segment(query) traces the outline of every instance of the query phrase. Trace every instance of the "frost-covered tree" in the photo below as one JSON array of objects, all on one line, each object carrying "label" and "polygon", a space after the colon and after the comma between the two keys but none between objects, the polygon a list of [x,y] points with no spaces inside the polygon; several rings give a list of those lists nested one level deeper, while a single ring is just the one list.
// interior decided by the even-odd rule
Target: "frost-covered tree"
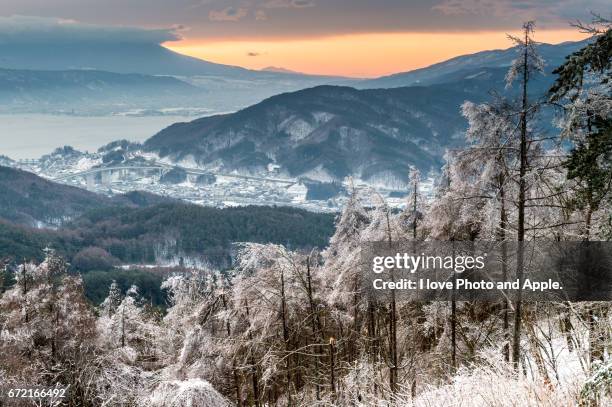
[{"label": "frost-covered tree", "polygon": [[[375,193],[374,200],[377,204],[373,211],[370,224],[364,230],[362,234],[364,242],[372,242],[377,241],[386,242],[390,245],[398,239],[396,237],[397,229],[390,209],[384,200],[380,195]],[[389,367],[389,388],[394,394],[397,390],[398,384],[398,372],[399,364],[397,331],[398,327],[397,304],[395,292],[391,291],[388,300],[388,337],[389,351],[386,359]],[[416,233],[416,223],[414,223],[414,233]],[[395,279],[392,271],[391,278]],[[418,180],[414,179],[415,185]],[[417,174],[412,174],[415,178]],[[416,222],[416,216],[413,221]]]},{"label": "frost-covered tree", "polygon": [[[356,190],[352,189],[349,199],[343,210],[336,220],[336,228],[328,246],[322,253],[323,264],[322,268],[321,281],[324,287],[325,302],[329,307],[329,317],[334,321],[335,329],[327,331],[329,336],[337,339],[340,332],[354,341],[362,330],[364,319],[360,316],[367,311],[367,330],[370,342],[376,346],[377,340],[377,330],[375,314],[375,307],[371,298],[363,295],[363,277],[361,259],[361,251],[362,245],[369,238],[374,238],[371,229],[367,238],[363,235],[371,222],[371,215],[363,205],[361,197]],[[357,350],[353,345],[349,351],[354,354]]]},{"label": "frost-covered tree", "polygon": [[[275,387],[284,384],[286,401],[291,404],[292,395],[301,385],[304,372],[299,366],[297,350],[308,326],[299,323],[309,310],[307,295],[301,282],[301,272],[304,266],[302,257],[288,251],[283,247],[271,244],[243,244],[239,251],[236,270],[238,274],[234,286],[233,305],[235,309],[240,309],[243,317],[248,325],[242,333],[242,342],[252,342],[246,351],[249,356],[241,361],[244,366],[249,366],[255,362],[262,373],[259,379],[261,385]],[[251,373],[256,376],[256,369]]]},{"label": "frost-covered tree", "polygon": [[[450,187],[463,192],[464,205],[461,217],[465,223],[481,221],[482,224],[474,227],[484,238],[505,240],[508,227],[509,197],[512,193],[511,166],[516,160],[517,144],[516,127],[511,119],[513,114],[512,106],[502,99],[488,103],[476,104],[466,101],[462,106],[462,112],[468,121],[468,127],[466,134],[467,148],[456,153],[451,164]],[[493,228],[483,219],[496,219],[497,221]],[[484,211],[483,216],[474,216]],[[485,212],[493,210],[499,214]]]},{"label": "frost-covered tree", "polygon": [[111,284],[109,295],[104,301],[101,308],[102,312],[98,322],[101,338],[101,343],[110,349],[115,349],[119,347],[126,347],[136,348],[137,351],[146,352],[153,349],[153,345],[155,332],[154,325],[151,320],[152,315],[148,315],[143,306],[143,301],[139,293],[138,287],[132,286],[123,297],[115,284]]},{"label": "frost-covered tree", "polygon": [[[518,78],[521,88],[520,94],[519,127],[520,136],[519,149],[519,166],[517,208],[517,239],[519,243],[517,255],[517,278],[522,281],[524,266],[524,256],[522,243],[525,239],[525,211],[527,199],[527,173],[529,169],[528,157],[531,138],[528,122],[537,106],[529,104],[528,95],[529,84],[534,74],[542,73],[544,63],[537,51],[537,44],[533,39],[535,24],[532,20],[523,24],[523,37],[508,36],[517,46],[519,55],[513,62],[506,76],[507,86],[509,86]],[[515,307],[512,359],[516,369],[519,368],[522,308],[521,290],[518,291]]]},{"label": "frost-covered tree", "polygon": [[423,215],[425,204],[424,200],[420,192],[421,180],[421,174],[417,167],[411,167],[409,174],[409,193],[406,202],[406,207],[400,218],[403,227],[411,231],[411,236],[415,241],[417,238],[417,230],[418,224],[421,220]]},{"label": "frost-covered tree", "polygon": [[[584,212],[584,229],[581,236],[588,241],[593,235],[593,217],[600,209],[609,207],[612,184],[612,99],[611,95],[612,41],[612,23],[608,20],[596,15],[592,25],[577,24],[581,31],[594,35],[591,42],[566,58],[566,62],[554,71],[558,76],[549,93],[552,102],[562,107],[563,115],[560,121],[562,136],[573,143],[573,147],[565,164],[568,179],[575,182],[571,185],[575,192],[570,203],[576,208]],[[598,233],[601,238],[603,233]]]},{"label": "frost-covered tree", "polygon": [[455,154],[448,151],[445,156],[446,162],[443,168],[442,175],[443,180],[437,188],[435,199],[430,203],[425,214],[424,221],[427,231],[427,237],[434,240],[473,240],[477,236],[483,222],[483,212],[481,206],[476,206],[480,209],[475,211],[475,202],[482,202],[481,190],[477,197],[472,195],[474,191],[470,182],[467,187],[463,180],[464,176],[455,158]]},{"label": "frost-covered tree", "polygon": [[348,201],[344,207],[336,222],[334,233],[326,250],[322,253],[326,268],[328,272],[330,291],[329,302],[340,304],[346,307],[355,307],[360,288],[360,277],[359,268],[361,248],[361,234],[370,222],[370,216],[364,207],[357,192],[353,189]]},{"label": "frost-covered tree", "polygon": [[[568,186],[572,193],[568,200],[568,210],[579,210],[582,214],[583,227],[579,234],[583,240],[600,239],[608,240],[612,234],[610,209],[612,202],[612,86],[611,79],[612,57],[612,22],[595,14],[592,25],[576,24],[580,30],[593,35],[592,39],[586,46],[567,57],[565,63],[553,72],[559,75],[548,93],[552,102],[562,107],[562,114],[560,125],[563,137],[572,142],[573,146],[564,165],[567,171]],[[608,307],[590,303],[586,312],[586,318],[589,329],[589,358],[591,362],[604,359],[605,347],[610,338],[602,324],[609,311]]]},{"label": "frost-covered tree", "polygon": [[108,295],[102,303],[101,305],[101,309],[109,318],[115,314],[122,301],[122,296],[121,291],[116,281],[114,279],[110,286]]},{"label": "frost-covered tree", "polygon": [[0,296],[0,313],[3,317],[0,332],[0,367],[16,381],[33,385],[52,386],[58,383],[72,386],[65,402],[69,405],[78,405],[79,401],[92,396],[93,387],[91,381],[95,374],[95,368],[92,363],[95,347],[95,323],[93,311],[85,299],[82,281],[79,277],[66,275],[66,263],[49,248],[44,261],[38,265],[28,263],[20,265],[17,270],[15,285]]}]

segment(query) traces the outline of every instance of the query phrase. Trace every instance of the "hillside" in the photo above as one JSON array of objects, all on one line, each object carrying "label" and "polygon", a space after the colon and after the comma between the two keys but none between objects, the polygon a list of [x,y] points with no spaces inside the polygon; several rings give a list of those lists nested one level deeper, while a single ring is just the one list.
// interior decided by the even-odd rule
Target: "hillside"
[{"label": "hillside", "polygon": [[389,181],[405,179],[409,165],[415,165],[425,171],[439,166],[444,149],[454,143],[453,139],[463,128],[463,122],[457,107],[466,99],[480,99],[482,95],[469,89],[430,88],[420,87],[392,89],[358,90],[347,87],[321,86],[306,90],[274,96],[260,103],[232,114],[203,118],[187,123],[177,123],[163,130],[145,142],[145,149],[174,160],[195,160],[200,166],[253,172],[264,171],[269,162],[280,165],[282,171],[291,176],[303,176],[319,180],[341,179],[349,174],[368,180],[383,179]]},{"label": "hillside", "polygon": [[205,92],[197,87],[172,77],[135,74],[119,74],[110,72],[91,70],[67,70],[63,71],[37,70],[0,69],[0,112],[6,113],[25,112],[33,112],[93,114],[121,112],[130,109],[157,109],[206,104]]},{"label": "hillside", "polygon": [[[27,260],[41,261],[44,255],[43,248],[52,247],[69,262],[71,271],[82,273],[87,297],[98,305],[107,295],[109,285],[114,279],[124,291],[134,284],[138,285],[142,294],[156,305],[165,306],[165,298],[160,289],[161,282],[171,269],[163,267],[201,267],[207,265],[222,268],[230,267],[234,242],[251,242],[284,244],[295,249],[306,250],[314,247],[325,248],[333,231],[335,215],[313,213],[292,208],[252,207],[217,209],[179,203],[173,204],[168,203],[145,208],[108,208],[90,212],[70,224],[55,230],[47,229],[37,229],[17,225],[0,219],[0,260],[7,259],[12,262]],[[114,267],[123,264],[136,264],[135,269],[126,270]],[[148,268],[144,264],[157,264],[160,271]]]},{"label": "hillside", "polygon": [[17,225],[0,219],[0,258],[23,259],[42,259],[44,247],[52,247],[68,260],[76,270],[107,269],[114,265],[129,263],[144,264],[199,266],[203,264],[211,264],[221,267],[229,266],[233,242],[251,242],[284,244],[297,249],[306,249],[325,246],[333,231],[334,215],[308,212],[304,210],[284,207],[263,207],[259,206],[221,209],[178,203],[164,203],[145,208],[123,207],[109,207],[90,211],[58,229],[38,229]]},{"label": "hillside", "polygon": [[0,210],[0,218],[15,224],[36,227],[58,227],[90,210],[111,207],[145,207],[158,204],[176,202],[172,199],[158,196],[146,192],[136,191],[121,195],[110,197],[98,194],[79,188],[53,182],[40,177],[32,173],[0,165]]},{"label": "hillside", "polygon": [[15,223],[32,226],[43,225],[52,225],[56,226],[89,210],[111,205],[112,199],[95,194],[79,188],[59,184],[48,181],[31,173],[7,167],[0,166],[0,211],[0,217]]},{"label": "hillside", "polygon": [[220,209],[181,203],[156,205],[146,208],[125,209],[115,208],[92,211],[77,219],[65,227],[67,231],[75,232],[89,245],[103,248],[124,262],[172,264],[180,262],[181,256],[187,262],[187,258],[228,265],[231,246],[234,242],[252,242],[285,244],[295,248],[325,247],[332,232],[334,215],[314,213],[303,210],[285,207],[252,206]]},{"label": "hillside", "polygon": [[334,215],[313,213],[303,210],[284,207],[265,207],[253,206],[221,209],[199,206],[139,191],[109,197],[74,187],[48,181],[34,174],[0,165],[0,238],[0,258],[40,258],[44,247],[51,246],[71,260],[81,251],[88,248],[104,249],[119,263],[178,263],[181,257],[227,264],[232,243],[244,241],[286,244],[298,248],[323,247],[327,242],[333,228]]}]

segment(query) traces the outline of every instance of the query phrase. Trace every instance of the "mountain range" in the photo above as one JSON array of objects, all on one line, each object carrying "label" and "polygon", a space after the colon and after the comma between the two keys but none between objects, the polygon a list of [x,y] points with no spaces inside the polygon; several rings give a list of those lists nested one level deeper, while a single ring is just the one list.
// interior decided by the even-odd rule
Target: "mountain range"
[{"label": "mountain range", "polygon": [[[188,102],[196,100],[215,105],[215,109],[239,107],[248,102],[250,106],[228,114],[220,114],[172,125],[156,134],[144,143],[144,149],[170,161],[225,171],[256,173],[267,172],[270,163],[279,167],[281,174],[321,181],[338,181],[349,175],[377,184],[400,187],[406,180],[409,167],[413,165],[424,171],[439,169],[444,151],[462,143],[462,133],[466,124],[460,113],[460,105],[467,100],[478,102],[488,99],[493,90],[512,98],[517,94],[517,87],[505,89],[504,75],[517,54],[516,48],[481,52],[458,57],[426,68],[371,80],[347,82],[352,86],[337,86],[347,81],[343,79],[264,71],[252,71],[210,63],[179,55],[162,47],[142,51],[149,58],[158,57],[159,61],[143,70],[148,74],[111,73],[100,71],[42,71],[0,70],[0,82],[5,90],[0,92],[9,105],[20,99],[25,104],[34,99],[27,96],[36,93],[40,102],[62,106],[62,100],[113,105],[117,101],[129,107],[129,100],[146,100]],[[552,70],[563,62],[566,56],[584,46],[586,41],[554,45],[542,44],[538,49],[547,62],[545,75],[533,78],[530,98],[542,97],[553,81]],[[126,57],[125,61],[108,61],[95,67],[127,71],[138,68],[137,61]],[[57,69],[98,60],[84,51],[76,53],[80,59],[55,65]],[[189,74],[204,73],[223,76],[153,76],[154,74]],[[335,84],[300,88],[326,81]],[[551,126],[547,116],[542,126]],[[282,89],[300,90],[282,93]],[[264,95],[276,94],[260,101]],[[14,52],[8,56],[16,61]]]},{"label": "mountain range", "polygon": [[229,78],[246,79],[262,79],[278,76],[274,73],[251,70],[240,67],[215,63],[177,53],[158,44],[137,43],[95,42],[89,42],[79,41],[72,44],[60,43],[54,44],[50,43],[12,44],[8,42],[0,43],[0,67],[12,69],[51,70],[63,71],[68,70],[98,70],[119,73],[137,73],[149,75],[195,76],[221,76]]},{"label": "mountain range", "polygon": [[0,113],[37,113],[91,115],[126,114],[164,114],[164,112],[190,112],[194,113],[228,111],[235,110],[260,101],[274,94],[301,89],[320,84],[331,82],[337,78],[281,73],[246,79],[222,76],[204,76],[184,77],[135,73],[119,73],[94,69],[46,70],[24,69],[7,69],[0,66]]},{"label": "mountain range", "polygon": [[254,70],[211,62],[177,53],[158,44],[77,41],[72,44],[62,43],[41,43],[15,44],[0,41],[0,113],[25,112],[62,114],[101,115],[121,113],[130,110],[158,110],[157,115],[164,109],[203,111],[232,111],[260,101],[275,94],[345,80],[339,77],[311,75],[279,70]]},{"label": "mountain range", "polygon": [[237,110],[276,94],[328,83],[345,79],[331,76],[306,75],[300,73],[269,70],[252,70],[234,66],[215,63],[177,53],[158,44],[119,42],[94,42],[76,41],[72,43],[41,43],[15,44],[0,41],[0,113],[40,113],[90,115],[107,115],[139,110],[159,115],[168,110],[200,112]]},{"label": "mountain range", "polygon": [[[235,113],[202,118],[188,123],[177,123],[163,130],[145,142],[145,149],[167,159],[195,163],[199,166],[229,171],[264,172],[268,164],[279,165],[282,173],[292,177],[303,177],[323,181],[336,181],[350,175],[372,183],[396,186],[406,181],[409,166],[413,165],[426,172],[439,169],[445,150],[462,144],[466,123],[460,112],[460,105],[465,101],[481,102],[488,99],[493,90],[511,99],[518,95],[518,85],[506,89],[505,75],[516,54],[516,48],[506,50],[488,51],[457,58],[416,71],[360,82],[355,87],[323,86],[275,96]],[[548,62],[543,75],[533,77],[530,87],[530,98],[542,98],[553,82],[552,70],[564,61],[565,56],[581,48],[585,42],[554,45],[542,44],[539,51]],[[551,127],[549,113],[545,112],[541,124],[544,129]]]},{"label": "mountain range", "polygon": [[[325,76],[309,75],[273,67],[256,70],[214,63],[176,53],[160,45],[144,44],[75,43],[70,47],[60,44],[31,44],[20,46],[2,43],[0,47],[0,113],[25,112],[94,115],[118,114],[140,111],[144,114],[162,114],[166,111],[205,112],[217,112],[234,111],[259,102],[276,94],[295,91],[319,85],[339,85],[364,89],[435,85],[476,78],[483,82],[483,88],[500,87],[500,81],[489,80],[489,70],[506,70],[516,55],[516,49],[486,51],[457,57],[425,68],[374,79],[362,80]],[[538,48],[550,67],[559,66],[565,56],[585,45],[585,41],[563,43],[557,45],[543,44]]]},{"label": "mountain range", "polygon": [[[445,61],[422,68],[372,79],[361,81],[353,85],[358,88],[387,88],[407,86],[426,86],[434,84],[447,83],[459,78],[476,77],[485,68],[492,69],[499,68],[505,71],[512,63],[517,56],[517,47],[512,47],[507,49],[482,51],[472,54],[458,56]],[[543,43],[538,45],[538,52],[544,60],[548,73],[563,63],[566,56],[585,46],[591,40],[586,40],[575,42],[566,42],[558,44],[549,44]]]},{"label": "mountain range", "polygon": [[320,86],[300,91],[274,96],[258,104],[231,114],[211,116],[186,123],[177,123],[163,130],[144,143],[144,148],[172,161],[195,162],[199,167],[216,168],[224,171],[263,172],[271,164],[279,165],[282,172],[291,177],[304,177],[324,181],[338,180],[351,175],[373,182],[402,183],[406,178],[410,165],[415,165],[425,171],[439,167],[444,149],[456,142],[464,123],[455,108],[465,100],[469,92],[438,86],[433,88],[411,87],[392,89],[357,90],[349,87]]},{"label": "mountain range", "polygon": [[148,110],[168,108],[177,108],[194,105],[206,105],[207,92],[195,86],[170,76],[155,76],[139,74],[122,74],[93,70],[72,70],[60,71],[46,70],[0,69],[0,112],[5,113],[37,112],[52,113],[100,114],[119,113],[134,109]]}]

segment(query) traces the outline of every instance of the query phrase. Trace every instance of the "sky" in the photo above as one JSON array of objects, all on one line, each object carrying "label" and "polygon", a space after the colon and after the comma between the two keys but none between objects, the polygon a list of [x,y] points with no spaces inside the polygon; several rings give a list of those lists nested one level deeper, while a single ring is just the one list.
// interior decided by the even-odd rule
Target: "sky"
[{"label": "sky", "polygon": [[0,0],[0,41],[22,42],[43,41],[126,41],[161,44],[173,50],[210,61],[256,69],[273,66],[306,73],[360,77],[373,77],[419,68],[459,55],[489,49],[506,48],[510,46],[505,33],[516,33],[523,21],[535,19],[537,23],[536,39],[543,42],[555,43],[586,38],[568,24],[578,19],[588,22],[591,12],[608,13],[610,0],[307,0],[7,0]]}]

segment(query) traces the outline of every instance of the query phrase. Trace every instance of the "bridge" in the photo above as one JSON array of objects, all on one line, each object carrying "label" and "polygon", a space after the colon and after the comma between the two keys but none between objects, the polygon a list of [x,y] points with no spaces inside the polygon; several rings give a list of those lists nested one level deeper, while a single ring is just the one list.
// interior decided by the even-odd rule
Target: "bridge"
[{"label": "bridge", "polygon": [[270,182],[290,186],[296,184],[297,181],[289,179],[272,178],[235,174],[199,169],[168,165],[168,164],[157,163],[149,165],[119,165],[115,166],[91,168],[91,169],[63,175],[53,178],[54,181],[63,181],[74,178],[85,177],[97,174],[111,174],[117,171],[127,171],[140,170],[159,171],[160,177],[172,169],[178,169],[183,171],[188,174],[195,175],[209,175],[248,180]]}]

